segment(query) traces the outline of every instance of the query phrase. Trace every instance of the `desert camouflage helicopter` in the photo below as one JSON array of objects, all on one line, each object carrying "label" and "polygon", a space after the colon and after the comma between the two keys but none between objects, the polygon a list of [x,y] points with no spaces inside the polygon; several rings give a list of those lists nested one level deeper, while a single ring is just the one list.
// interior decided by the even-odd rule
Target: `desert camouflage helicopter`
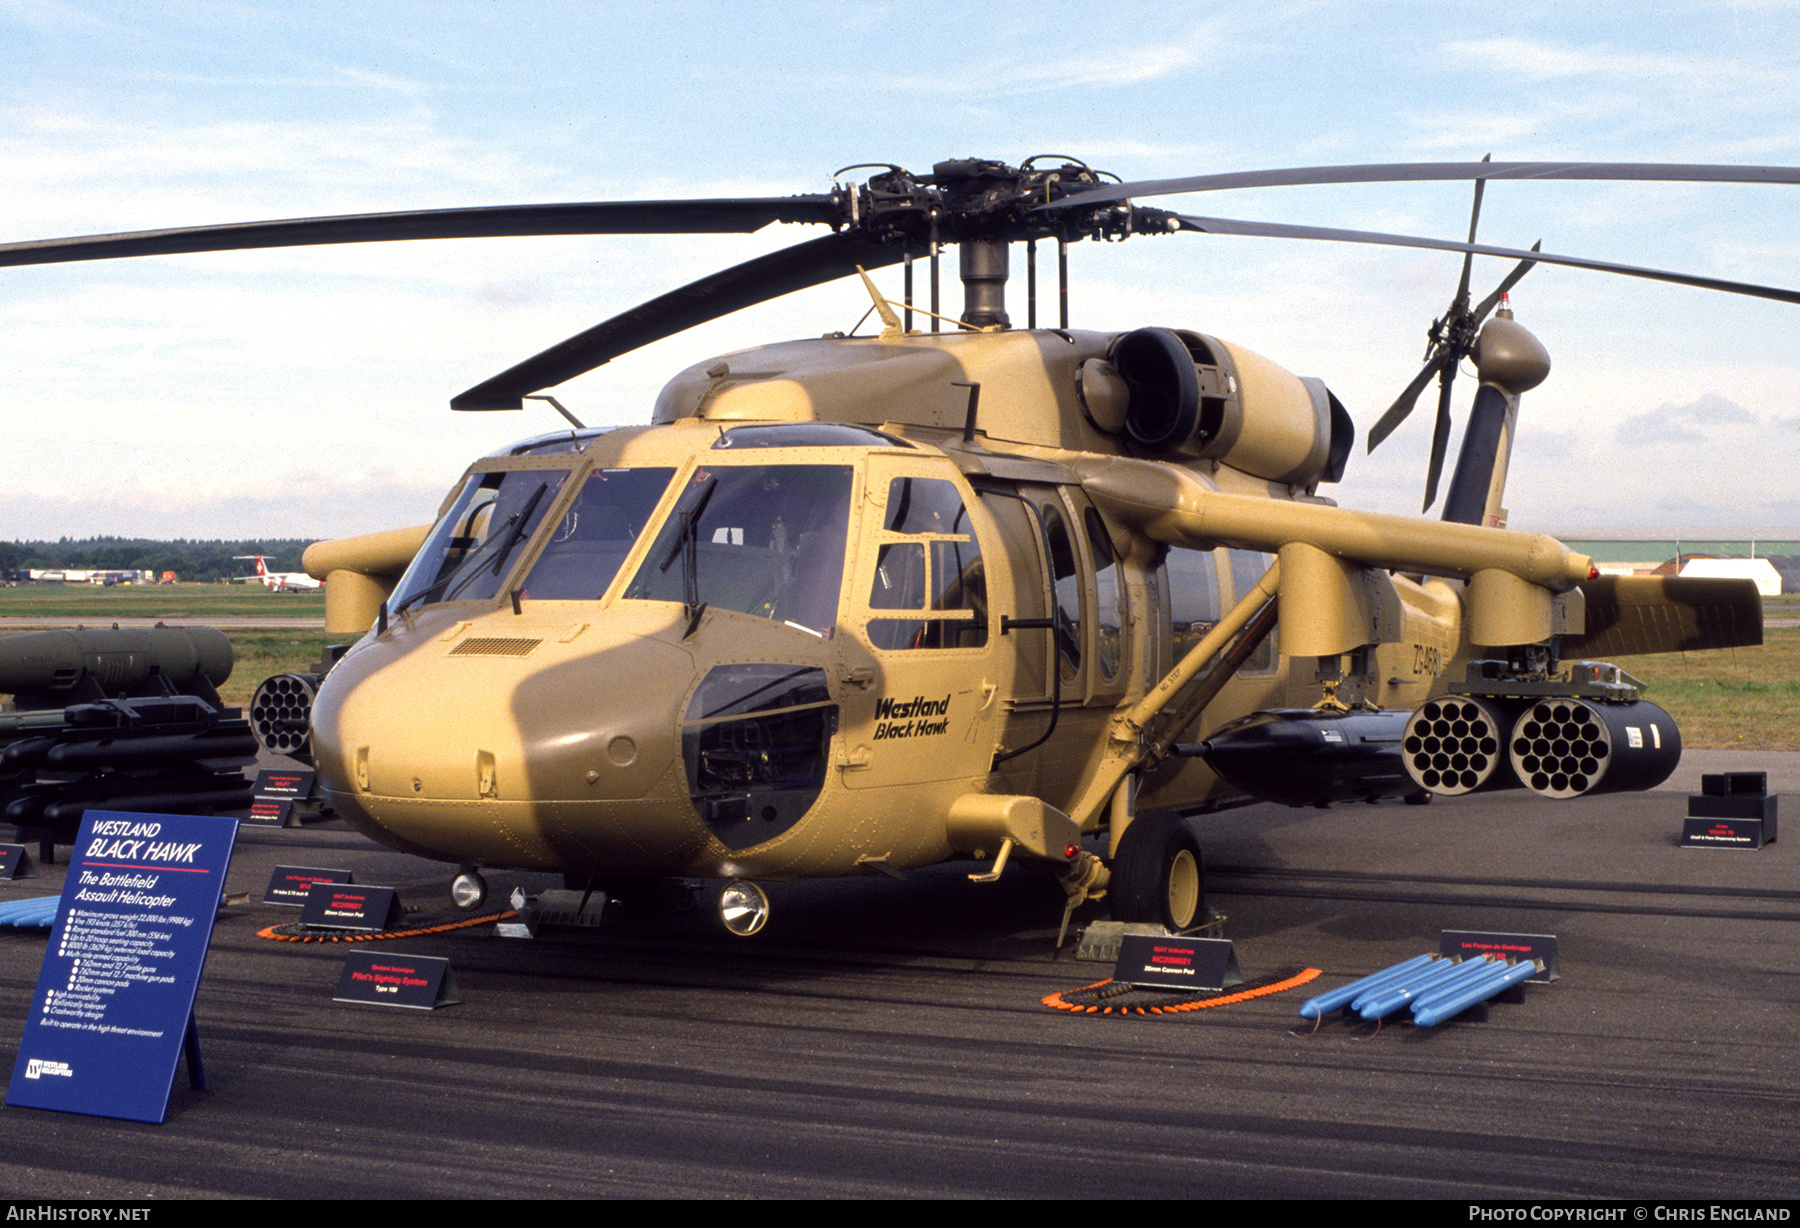
[{"label": "desert camouflage helicopter", "polygon": [[[466,907],[485,897],[484,867],[549,870],[614,895],[663,877],[726,879],[726,925],[754,933],[768,913],[756,880],[891,873],[960,858],[1048,867],[1075,904],[1105,895],[1116,917],[1188,928],[1205,918],[1203,861],[1191,815],[1256,798],[1302,805],[1524,785],[1552,797],[1655,785],[1675,767],[1680,734],[1628,676],[1584,657],[1761,642],[1760,605],[1751,584],[1608,577],[1552,539],[1505,530],[1502,495],[1519,401],[1550,369],[1543,347],[1498,304],[1534,262],[1561,263],[1800,303],[1800,293],[1486,245],[1459,242],[1194,217],[1133,204],[1148,195],[1279,184],[1474,180],[1513,178],[1800,182],[1795,169],[1491,162],[1316,168],[1126,184],[1059,157],[942,163],[920,176],[891,165],[822,194],[777,198],[545,205],[321,218],[46,241],[0,247],[0,264],[380,240],[512,235],[749,232],[775,221],[828,225],[832,232],[706,277],[603,322],[454,398],[461,410],[506,409],[648,342],[779,295],[861,272],[883,324],[879,334],[781,342],[699,362],[667,383],[644,427],[562,430],[478,459],[447,497],[434,525],[314,545],[304,566],[327,583],[329,629],[365,635],[326,674],[265,682],[251,713],[269,746],[312,755],[329,801],[355,826],[386,845],[462,865],[452,893]],[[1419,375],[1373,432],[1378,443],[1436,375],[1441,397],[1425,506],[1435,501],[1459,362],[1473,356],[1481,381],[1440,522],[1350,511],[1317,493],[1343,475],[1355,429],[1327,387],[1227,341],[1188,329],[1072,330],[1063,261],[1058,326],[1037,328],[1036,245],[1182,231],[1322,238],[1464,251],[1463,278]],[[1014,329],[1004,304],[1011,244],[1028,250],[1028,326]],[[955,322],[939,313],[938,255],[957,246],[965,307]],[[1520,261],[1493,295],[1470,305],[1470,254]],[[904,264],[902,300],[885,300],[866,271]],[[916,262],[930,268],[929,310],[914,301]]]}]

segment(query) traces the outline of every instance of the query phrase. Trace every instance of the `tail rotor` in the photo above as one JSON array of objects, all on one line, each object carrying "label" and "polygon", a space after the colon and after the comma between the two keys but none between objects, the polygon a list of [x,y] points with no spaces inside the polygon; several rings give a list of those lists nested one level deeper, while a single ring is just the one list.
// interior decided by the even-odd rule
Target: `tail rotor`
[{"label": "tail rotor", "polygon": [[[1465,253],[1458,289],[1444,315],[1434,320],[1429,329],[1423,367],[1371,430],[1367,449],[1371,452],[1411,414],[1421,393],[1435,376],[1439,383],[1439,398],[1422,511],[1427,510],[1436,502],[1451,426],[1451,393],[1461,360],[1472,352],[1486,318],[1535,263],[1523,259],[1491,293],[1472,308],[1469,299],[1473,253]],[[1474,245],[1486,180],[1476,180],[1468,243]],[[1531,249],[1540,250],[1541,241]]]}]

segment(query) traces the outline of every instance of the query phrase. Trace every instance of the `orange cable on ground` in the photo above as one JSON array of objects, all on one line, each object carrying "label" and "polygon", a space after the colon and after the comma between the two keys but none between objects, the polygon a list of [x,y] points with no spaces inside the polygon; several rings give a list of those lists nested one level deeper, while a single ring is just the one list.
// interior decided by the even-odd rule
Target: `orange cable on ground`
[{"label": "orange cable on ground", "polygon": [[[1108,991],[1115,982],[1110,978],[1073,990],[1054,993],[1042,999],[1042,1004],[1050,1008],[1086,1014],[1117,1014],[1122,1017],[1134,1015],[1167,1015],[1233,1004],[1285,991],[1308,983],[1322,974],[1320,969],[1306,968],[1295,975],[1273,982],[1230,993],[1165,1005],[1142,1006],[1129,1004],[1116,1006],[1100,1004],[1104,999],[1120,995],[1134,988],[1128,982]],[[1087,1001],[1072,1001],[1068,999],[1091,994]]]},{"label": "orange cable on ground", "polygon": [[332,933],[306,932],[306,927],[298,924],[271,925],[259,931],[257,937],[275,941],[304,942],[364,942],[413,937],[441,933],[507,919],[518,915],[515,911],[508,909],[497,913],[462,919],[452,922],[397,931],[387,931],[376,933]]}]

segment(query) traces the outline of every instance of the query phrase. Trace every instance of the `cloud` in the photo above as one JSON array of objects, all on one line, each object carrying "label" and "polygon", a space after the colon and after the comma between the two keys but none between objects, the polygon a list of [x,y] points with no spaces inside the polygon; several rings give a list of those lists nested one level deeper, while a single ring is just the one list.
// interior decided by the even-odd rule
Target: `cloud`
[{"label": "cloud", "polygon": [[1650,411],[1628,417],[1616,429],[1616,439],[1620,445],[1642,447],[1665,443],[1700,443],[1707,437],[1700,428],[1757,424],[1757,417],[1742,406],[1717,393],[1709,393],[1685,405],[1665,403]]},{"label": "cloud", "polygon": [[67,37],[75,33],[91,34],[97,32],[120,34],[131,33],[130,28],[104,19],[73,5],[47,0],[7,0],[0,4],[0,19],[48,35]]},{"label": "cloud", "polygon": [[1717,393],[1709,393],[1676,412],[1697,422],[1708,424],[1737,423],[1755,424],[1757,419],[1750,411]]},{"label": "cloud", "polygon": [[1703,438],[1698,432],[1680,425],[1664,412],[1669,406],[1628,418],[1616,428],[1616,438],[1621,445],[1641,447],[1664,443],[1698,443]]},{"label": "cloud", "polygon": [[986,97],[1016,96],[1066,90],[1127,87],[1170,78],[1190,67],[1210,60],[1218,45],[1217,34],[1204,25],[1165,41],[1113,48],[1084,47],[1064,55],[1028,58],[1010,56],[983,64],[961,66],[944,75],[902,77],[888,83],[888,87],[904,95],[938,96],[978,93]]},{"label": "cloud", "polygon": [[162,538],[288,536],[323,539],[430,521],[443,494],[443,486],[379,470],[352,479],[306,471],[258,481],[239,480],[206,490],[152,482],[120,481],[103,490],[0,496],[0,515],[13,539],[38,540],[111,534]]},{"label": "cloud", "polygon": [[465,195],[532,183],[541,193],[555,194],[559,174],[528,162],[512,150],[446,133],[430,115],[415,110],[369,119],[295,122],[276,120],[204,121],[152,129],[110,119],[61,115],[39,108],[19,107],[0,112],[0,174],[12,187],[0,215],[9,218],[13,234],[34,234],[40,215],[61,234],[82,230],[272,215],[262,210],[350,211],[398,201],[411,208],[460,203]]},{"label": "cloud", "polygon": [[325,69],[314,75],[237,75],[163,72],[147,72],[141,75],[143,80],[181,85],[197,85],[220,89],[236,89],[250,87],[265,89],[292,88],[331,90],[384,91],[414,98],[424,97],[434,90],[414,80],[393,75],[342,67]]},{"label": "cloud", "polygon": [[1575,431],[1557,431],[1534,423],[1521,428],[1530,432],[1533,450],[1543,454],[1573,454],[1583,445],[1580,433]]},{"label": "cloud", "polygon": [[1618,81],[1634,85],[1647,80],[1667,82],[1680,81],[1685,87],[1701,82],[1711,89],[1729,86],[1733,91],[1757,84],[1787,90],[1792,88],[1792,76],[1773,65],[1763,67],[1736,57],[1724,61],[1689,51],[1654,52],[1626,51],[1600,46],[1569,48],[1518,37],[1501,36],[1477,39],[1453,40],[1442,46],[1447,54],[1510,76],[1536,80],[1577,79],[1585,82]]}]

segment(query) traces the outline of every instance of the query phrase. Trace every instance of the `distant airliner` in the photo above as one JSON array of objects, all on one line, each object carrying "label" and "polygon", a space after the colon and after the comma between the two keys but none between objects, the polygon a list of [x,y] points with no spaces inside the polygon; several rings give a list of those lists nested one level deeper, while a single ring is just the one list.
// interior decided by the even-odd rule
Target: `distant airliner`
[{"label": "distant airliner", "polygon": [[322,587],[322,582],[302,572],[271,572],[266,567],[264,555],[232,556],[236,559],[254,560],[257,568],[255,576],[240,577],[245,580],[256,579],[275,592],[311,590]]}]

